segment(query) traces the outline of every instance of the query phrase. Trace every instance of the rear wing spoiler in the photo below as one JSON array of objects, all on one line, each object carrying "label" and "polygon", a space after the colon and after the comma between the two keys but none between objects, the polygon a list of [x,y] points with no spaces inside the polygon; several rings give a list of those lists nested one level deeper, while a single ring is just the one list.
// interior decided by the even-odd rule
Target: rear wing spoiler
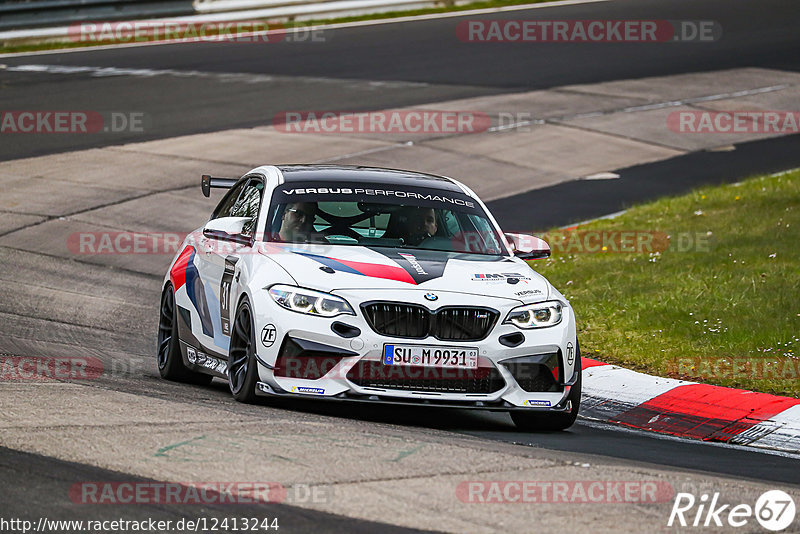
[{"label": "rear wing spoiler", "polygon": [[201,180],[201,186],[204,197],[209,197],[211,188],[222,188],[229,189],[240,180],[236,178],[224,178],[214,177],[207,175],[202,175]]}]

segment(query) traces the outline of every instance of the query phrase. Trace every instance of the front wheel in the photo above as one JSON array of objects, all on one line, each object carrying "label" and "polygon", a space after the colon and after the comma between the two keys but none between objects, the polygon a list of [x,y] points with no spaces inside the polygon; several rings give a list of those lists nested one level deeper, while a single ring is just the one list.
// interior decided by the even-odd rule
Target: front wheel
[{"label": "front wheel", "polygon": [[516,426],[521,430],[528,431],[559,431],[564,430],[570,427],[575,423],[578,413],[580,405],[582,384],[582,376],[579,344],[576,348],[576,370],[578,373],[578,377],[569,394],[567,400],[571,401],[571,410],[567,412],[543,413],[535,413],[527,411],[514,411],[510,412],[511,417]]},{"label": "front wheel", "polygon": [[228,369],[228,378],[229,386],[233,396],[237,401],[245,403],[254,403],[256,399],[255,388],[258,377],[257,366],[255,360],[255,340],[252,310],[249,302],[245,297],[238,309],[231,333]]},{"label": "front wheel", "polygon": [[164,379],[203,385],[209,384],[212,380],[212,376],[191,371],[185,367],[182,358],[177,322],[177,311],[174,290],[171,284],[168,284],[163,293],[161,303],[158,335],[157,362],[160,375]]}]

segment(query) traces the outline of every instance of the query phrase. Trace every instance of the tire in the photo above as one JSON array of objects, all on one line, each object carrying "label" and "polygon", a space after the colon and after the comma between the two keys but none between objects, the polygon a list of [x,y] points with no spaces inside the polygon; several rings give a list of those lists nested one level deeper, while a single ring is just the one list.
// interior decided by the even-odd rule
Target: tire
[{"label": "tire", "polygon": [[511,417],[517,428],[526,431],[560,431],[565,430],[572,426],[576,420],[580,406],[582,383],[582,378],[580,352],[579,346],[576,342],[576,368],[579,374],[576,382],[573,386],[567,398],[572,404],[572,409],[568,412],[544,413],[535,413],[524,411],[514,411],[510,412]]},{"label": "tire", "polygon": [[256,383],[258,379],[257,365],[255,358],[255,341],[253,317],[251,305],[245,296],[237,310],[231,334],[228,367],[228,382],[233,398],[240,402],[251,404],[256,402]]},{"label": "tire", "polygon": [[177,308],[175,304],[175,297],[172,285],[168,284],[162,295],[160,312],[157,353],[157,363],[160,375],[163,379],[202,385],[207,385],[213,380],[212,376],[192,371],[186,368],[183,362],[181,353],[177,322]]}]

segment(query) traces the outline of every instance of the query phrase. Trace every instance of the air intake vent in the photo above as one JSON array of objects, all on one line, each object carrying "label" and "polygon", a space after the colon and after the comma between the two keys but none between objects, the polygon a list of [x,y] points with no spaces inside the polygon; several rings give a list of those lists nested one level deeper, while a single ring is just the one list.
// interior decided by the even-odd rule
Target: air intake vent
[{"label": "air intake vent", "polygon": [[467,394],[489,394],[500,390],[505,386],[505,382],[497,369],[493,367],[480,367],[476,369],[446,369],[429,367],[385,365],[379,361],[360,361],[347,373],[347,379],[358,386],[410,391]]},{"label": "air intake vent", "polygon": [[393,337],[419,339],[431,336],[443,341],[479,341],[487,336],[499,317],[499,312],[488,308],[470,307],[445,307],[435,311],[429,310],[423,306],[389,302],[373,302],[361,306],[371,328],[379,334]]}]

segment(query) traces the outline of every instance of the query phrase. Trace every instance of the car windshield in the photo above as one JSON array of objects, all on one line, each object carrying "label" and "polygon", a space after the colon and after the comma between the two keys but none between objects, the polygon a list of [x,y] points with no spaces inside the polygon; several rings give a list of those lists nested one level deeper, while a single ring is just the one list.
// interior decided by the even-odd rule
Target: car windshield
[{"label": "car windshield", "polygon": [[330,244],[421,249],[491,255],[506,254],[501,239],[483,209],[471,198],[461,193],[445,190],[388,184],[384,187],[361,184],[335,184],[325,183],[290,183],[279,186],[274,192],[267,227],[267,240],[281,242]]}]

